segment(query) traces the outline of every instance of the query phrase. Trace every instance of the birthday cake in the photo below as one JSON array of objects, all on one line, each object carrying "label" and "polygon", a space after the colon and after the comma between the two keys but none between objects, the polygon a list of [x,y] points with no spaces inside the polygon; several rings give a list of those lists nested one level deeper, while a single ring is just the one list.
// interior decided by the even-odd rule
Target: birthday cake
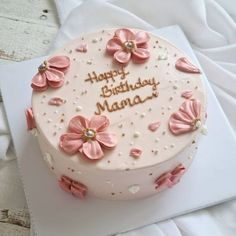
[{"label": "birthday cake", "polygon": [[58,183],[61,189],[78,198],[83,198],[88,195],[106,199],[123,200],[140,198],[149,196],[171,187],[178,183],[189,167],[197,151],[199,137],[206,132],[205,124],[206,114],[206,97],[201,72],[184,53],[166,40],[151,33],[136,29],[110,29],[84,35],[70,42],[53,54],[36,69],[31,84],[33,90],[32,97],[32,107],[25,111],[29,131],[37,136],[43,158],[52,172],[56,175]]}]

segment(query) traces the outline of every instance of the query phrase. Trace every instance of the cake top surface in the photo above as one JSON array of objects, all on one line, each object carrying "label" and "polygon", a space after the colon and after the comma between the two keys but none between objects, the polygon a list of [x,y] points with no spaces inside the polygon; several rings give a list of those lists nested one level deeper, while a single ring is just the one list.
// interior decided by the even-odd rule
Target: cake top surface
[{"label": "cake top surface", "polygon": [[117,29],[110,29],[84,35],[70,42],[53,54],[45,63],[40,66],[32,84],[34,89],[32,97],[32,107],[37,128],[40,133],[49,144],[59,151],[64,158],[69,158],[79,165],[83,165],[89,168],[108,169],[112,170],[119,169],[129,169],[140,168],[157,164],[172,158],[193,142],[201,129],[205,119],[206,99],[201,73],[190,61],[185,54],[167,41],[148,32],[144,32],[140,30]]}]

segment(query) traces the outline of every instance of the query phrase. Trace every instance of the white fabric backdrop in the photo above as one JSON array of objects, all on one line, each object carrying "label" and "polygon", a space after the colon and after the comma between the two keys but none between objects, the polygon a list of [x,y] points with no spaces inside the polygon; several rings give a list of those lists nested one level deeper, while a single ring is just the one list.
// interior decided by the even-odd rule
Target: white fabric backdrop
[{"label": "white fabric backdrop", "polygon": [[[123,26],[141,28],[149,30],[166,26],[177,24],[182,28],[191,43],[200,62],[234,130],[236,130],[236,2],[233,0],[148,0],[143,1],[133,0],[111,0],[107,2],[104,0],[88,0],[84,1],[80,0],[55,0],[58,11],[60,21],[62,26],[55,40],[53,48],[58,47],[70,39],[74,38],[82,33],[108,27],[119,27]],[[143,235],[152,236],[206,236],[210,235],[219,236],[236,236],[236,200],[173,219],[161,223],[155,224],[133,231],[119,235],[126,236],[139,236]],[[0,104],[0,159],[8,160],[13,158],[12,152],[7,149],[10,143],[10,137],[8,127],[2,109],[2,104]],[[23,192],[17,189],[10,189],[17,197],[17,207],[24,207],[25,203],[24,201]],[[5,178],[7,181],[7,174],[1,174],[0,178]],[[0,197],[0,208],[3,201]],[[5,188],[1,186],[1,190]]]}]

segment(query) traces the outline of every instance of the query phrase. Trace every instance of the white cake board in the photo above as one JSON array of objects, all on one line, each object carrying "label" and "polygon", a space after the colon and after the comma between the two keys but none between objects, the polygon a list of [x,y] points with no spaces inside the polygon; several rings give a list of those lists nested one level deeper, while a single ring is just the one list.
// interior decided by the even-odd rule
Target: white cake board
[{"label": "white cake board", "polygon": [[[27,200],[34,226],[38,236],[63,236],[67,235],[74,236],[99,236],[110,235],[129,230],[176,216],[228,200],[236,197],[235,173],[236,161],[236,140],[226,118],[207,81],[206,85],[208,94],[208,136],[202,138],[197,156],[189,170],[178,185],[153,197],[134,201],[107,201],[91,198],[81,201],[62,191],[57,185],[56,180],[42,159],[37,141],[26,130],[26,124],[24,114],[24,109],[30,106],[31,94],[30,81],[35,72],[38,65],[42,62],[43,57],[32,60],[0,67],[1,88],[12,136],[16,151]],[[185,37],[180,29],[175,26],[156,31],[157,34],[165,37],[181,48],[198,64],[194,55]]]}]

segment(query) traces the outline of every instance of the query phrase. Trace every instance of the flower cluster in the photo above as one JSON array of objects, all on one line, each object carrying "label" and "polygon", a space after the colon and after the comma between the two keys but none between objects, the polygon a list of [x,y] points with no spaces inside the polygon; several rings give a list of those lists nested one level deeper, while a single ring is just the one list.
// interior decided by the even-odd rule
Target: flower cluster
[{"label": "flower cluster", "polygon": [[109,149],[115,147],[117,143],[117,139],[115,133],[109,133],[105,131],[109,125],[109,119],[105,116],[93,116],[90,121],[89,119],[79,115],[74,117],[70,120],[68,129],[68,133],[64,134],[60,137],[60,143],[59,145],[62,150],[68,154],[72,155],[78,152],[84,154],[87,158],[92,160],[101,159],[104,155],[102,148]]},{"label": "flower cluster", "polygon": [[55,56],[46,61],[43,62],[38,68],[38,73],[33,77],[31,85],[34,91],[45,91],[49,87],[53,88],[57,88],[61,87],[64,83],[64,77],[65,73],[69,67],[70,65],[70,61],[69,57],[65,56]]},{"label": "flower cluster", "polygon": [[148,42],[150,38],[148,34],[146,32],[142,31],[135,33],[129,29],[119,29],[115,31],[113,38],[108,41],[106,47],[106,51],[113,56],[116,61],[122,64],[127,64],[131,59],[135,62],[138,63],[142,63],[146,61],[150,56],[150,53],[148,49]]}]

